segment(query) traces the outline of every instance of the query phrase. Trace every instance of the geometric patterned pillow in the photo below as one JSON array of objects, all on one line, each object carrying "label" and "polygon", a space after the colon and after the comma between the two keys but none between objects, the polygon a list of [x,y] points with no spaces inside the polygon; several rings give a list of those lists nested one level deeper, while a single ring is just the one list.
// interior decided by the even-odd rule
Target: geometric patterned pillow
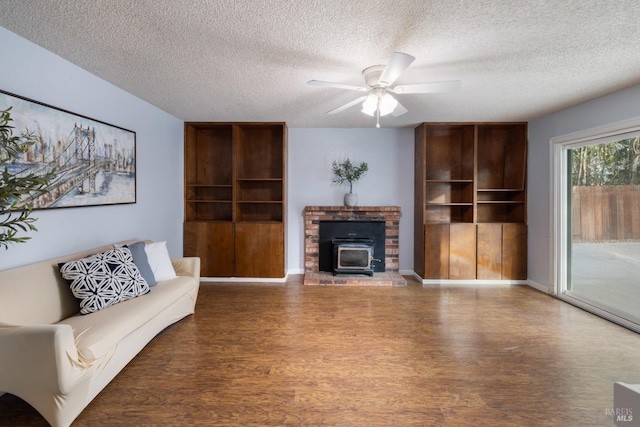
[{"label": "geometric patterned pillow", "polygon": [[134,263],[131,251],[124,246],[77,260],[59,264],[60,271],[64,279],[69,283],[71,291],[80,302],[81,314],[88,314],[102,309],[114,304],[148,293],[150,289]]}]

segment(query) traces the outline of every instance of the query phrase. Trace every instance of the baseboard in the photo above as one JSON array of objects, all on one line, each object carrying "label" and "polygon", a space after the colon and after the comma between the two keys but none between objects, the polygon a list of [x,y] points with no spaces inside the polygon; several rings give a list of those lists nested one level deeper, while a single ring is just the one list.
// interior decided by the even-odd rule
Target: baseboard
[{"label": "baseboard", "polygon": [[424,285],[431,285],[435,286],[446,285],[469,286],[485,285],[500,286],[525,285],[528,284],[526,280],[492,280],[470,279],[462,280],[464,279],[421,279],[421,283]]},{"label": "baseboard", "polygon": [[287,281],[288,275],[282,278],[265,278],[253,277],[249,278],[245,277],[201,277],[199,281],[206,283],[265,283],[283,283]]},{"label": "baseboard", "polygon": [[529,280],[492,280],[470,279],[424,279],[415,272],[411,272],[414,278],[424,285],[430,285],[434,286],[443,285],[456,285],[460,286],[489,285],[503,286],[522,285],[529,285]]},{"label": "baseboard", "polygon": [[553,289],[551,285],[543,285],[532,280],[528,280],[526,284],[531,287],[545,293],[550,294],[554,294]]}]

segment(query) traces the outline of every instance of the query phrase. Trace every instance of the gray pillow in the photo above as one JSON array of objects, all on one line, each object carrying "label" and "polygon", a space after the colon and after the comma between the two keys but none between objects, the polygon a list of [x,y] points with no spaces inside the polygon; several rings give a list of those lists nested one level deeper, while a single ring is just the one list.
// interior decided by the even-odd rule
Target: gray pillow
[{"label": "gray pillow", "polygon": [[150,287],[156,286],[157,282],[155,279],[154,274],[149,263],[147,255],[145,251],[145,245],[146,245],[144,241],[141,241],[125,246],[129,248],[132,254],[134,263],[138,268],[142,277],[143,277]]}]

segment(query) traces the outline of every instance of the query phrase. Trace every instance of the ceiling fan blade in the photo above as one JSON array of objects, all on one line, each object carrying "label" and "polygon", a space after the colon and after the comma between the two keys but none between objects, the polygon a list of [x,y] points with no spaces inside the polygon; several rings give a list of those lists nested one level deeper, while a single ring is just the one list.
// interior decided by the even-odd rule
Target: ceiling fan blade
[{"label": "ceiling fan blade", "polygon": [[403,105],[398,102],[397,106],[396,107],[392,112],[391,114],[395,117],[401,116],[402,115],[408,112],[408,111]]},{"label": "ceiling fan blade", "polygon": [[394,83],[397,79],[404,71],[416,58],[412,56],[401,52],[394,52],[390,58],[378,81],[378,85],[386,87]]},{"label": "ceiling fan blade", "polygon": [[362,96],[348,103],[334,109],[327,112],[327,114],[335,114],[343,111],[364,101],[367,97],[368,96]]},{"label": "ceiling fan blade", "polygon": [[462,81],[456,80],[454,81],[445,81],[424,83],[404,85],[401,85],[388,89],[392,92],[398,94],[413,94],[434,93],[453,92],[459,90]]},{"label": "ceiling fan blade", "polygon": [[307,84],[313,86],[327,87],[334,88],[351,90],[358,91],[368,91],[369,89],[365,87],[345,84],[330,82],[314,80],[310,80]]}]

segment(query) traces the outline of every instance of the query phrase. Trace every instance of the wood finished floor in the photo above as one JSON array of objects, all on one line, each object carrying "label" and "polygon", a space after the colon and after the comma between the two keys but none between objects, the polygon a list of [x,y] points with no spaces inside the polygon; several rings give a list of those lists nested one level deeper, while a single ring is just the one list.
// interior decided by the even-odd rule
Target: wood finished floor
[{"label": "wood finished floor", "polygon": [[[613,407],[613,381],[640,383],[640,335],[630,331],[525,286],[423,287],[410,278],[407,287],[332,287],[302,286],[298,281],[285,284],[202,284],[196,313],[162,332],[116,377],[78,417],[72,426],[538,426],[614,426],[606,411]],[[29,405],[10,395],[0,396],[0,426],[39,426],[47,424]]]}]

